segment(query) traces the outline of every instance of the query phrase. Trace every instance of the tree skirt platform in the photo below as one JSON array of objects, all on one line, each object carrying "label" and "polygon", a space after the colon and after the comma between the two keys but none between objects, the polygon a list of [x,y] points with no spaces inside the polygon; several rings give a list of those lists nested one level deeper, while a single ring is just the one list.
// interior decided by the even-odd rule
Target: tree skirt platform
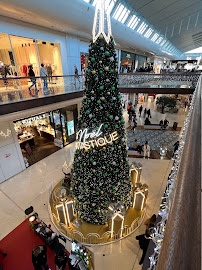
[{"label": "tree skirt platform", "polygon": [[[59,222],[57,214],[56,206],[59,202],[61,195],[61,190],[65,188],[67,192],[67,196],[69,193],[69,189],[61,186],[61,180],[53,189],[49,199],[50,207],[50,215],[53,223],[58,231],[63,234],[69,239],[75,239],[85,244],[104,244],[116,241],[122,239],[117,236],[111,238],[110,231],[108,224],[104,225],[98,225],[86,222],[80,219],[82,222],[81,226],[79,227],[74,226],[71,222],[69,227],[64,224]],[[145,213],[145,207],[142,211],[138,211],[131,207],[127,211],[124,221],[123,228],[124,226],[122,238],[130,234],[137,229],[140,225],[144,217]],[[74,217],[76,218],[76,214]]]}]

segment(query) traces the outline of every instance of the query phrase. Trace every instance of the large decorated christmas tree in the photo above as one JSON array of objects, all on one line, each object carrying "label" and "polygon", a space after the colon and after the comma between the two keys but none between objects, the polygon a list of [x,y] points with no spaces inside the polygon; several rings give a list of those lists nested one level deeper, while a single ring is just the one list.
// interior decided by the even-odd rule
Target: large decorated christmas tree
[{"label": "large decorated christmas tree", "polygon": [[76,209],[79,217],[88,222],[96,224],[106,224],[108,217],[108,208],[110,203],[122,203],[127,209],[130,205],[131,199],[131,181],[129,177],[129,164],[127,154],[127,150],[124,120],[122,111],[121,96],[119,91],[118,72],[116,53],[113,37],[111,35],[110,21],[109,14],[104,22],[104,12],[103,1],[100,1],[101,5],[97,5],[96,10],[93,31],[93,39],[89,47],[89,55],[88,68],[86,73],[86,77],[84,95],[78,124],[76,149],[73,166],[73,177],[71,185],[72,194],[76,201]]}]

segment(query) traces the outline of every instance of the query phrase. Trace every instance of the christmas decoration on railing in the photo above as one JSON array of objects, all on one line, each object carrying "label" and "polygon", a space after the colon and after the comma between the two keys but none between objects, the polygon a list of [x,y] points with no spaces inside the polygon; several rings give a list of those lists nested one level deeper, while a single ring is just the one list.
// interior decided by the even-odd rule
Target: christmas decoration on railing
[{"label": "christmas decoration on railing", "polygon": [[177,178],[180,165],[183,153],[185,141],[191,118],[195,102],[197,88],[196,86],[196,90],[194,92],[188,114],[185,121],[183,130],[181,136],[179,147],[175,154],[173,165],[171,169],[171,172],[168,178],[168,180],[164,196],[162,199],[162,203],[160,207],[159,215],[160,215],[162,219],[161,220],[155,227],[151,232],[152,241],[153,241],[155,245],[154,252],[150,257],[150,266],[147,270],[152,270],[156,269],[162,243],[163,242],[164,234],[166,228],[166,224],[171,206],[174,191]]},{"label": "christmas decoration on railing", "polygon": [[11,130],[9,129],[8,128],[6,133],[5,134],[2,130],[0,133],[0,136],[7,138],[8,137],[11,135]]},{"label": "christmas decoration on railing", "polygon": [[136,84],[144,84],[148,82],[156,82],[154,83],[161,82],[162,85],[165,82],[176,85],[176,86],[180,84],[186,85],[191,87],[195,88],[200,75],[201,74],[195,75],[190,75],[192,74],[184,75],[171,74],[167,75],[163,74],[162,75],[158,74],[152,74],[148,75],[144,74],[142,75],[132,74],[129,74],[125,75],[119,75],[119,79],[121,87],[122,86],[128,86]]}]

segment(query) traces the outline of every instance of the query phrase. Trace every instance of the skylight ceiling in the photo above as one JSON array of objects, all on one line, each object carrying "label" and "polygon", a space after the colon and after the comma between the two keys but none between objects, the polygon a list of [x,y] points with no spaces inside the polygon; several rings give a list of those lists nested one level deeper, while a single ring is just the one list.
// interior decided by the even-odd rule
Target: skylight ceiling
[{"label": "skylight ceiling", "polygon": [[[175,54],[179,56],[181,56],[182,53],[173,46],[173,48],[172,49],[172,44],[167,40],[166,36],[165,36],[161,34],[144,18],[143,18],[139,12],[135,11],[133,6],[128,2],[132,2],[134,1],[118,0],[106,0],[105,3],[106,11],[111,14],[111,17],[127,26],[132,30],[136,31],[138,34],[142,35],[147,39],[153,42],[157,45],[163,48],[165,51],[170,52],[175,50]],[[82,1],[88,2],[94,6],[95,6],[98,0],[84,0]],[[140,3],[141,2],[137,0],[137,2],[139,2]],[[140,1],[144,1],[146,0],[142,0]],[[135,6],[135,1],[134,4]]]}]

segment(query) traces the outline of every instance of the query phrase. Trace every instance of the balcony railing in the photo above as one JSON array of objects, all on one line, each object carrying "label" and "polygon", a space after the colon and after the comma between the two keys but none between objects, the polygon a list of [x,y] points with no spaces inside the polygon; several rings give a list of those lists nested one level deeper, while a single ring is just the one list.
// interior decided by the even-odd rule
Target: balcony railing
[{"label": "balcony railing", "polygon": [[[14,77],[0,78],[0,105],[3,104],[38,98],[63,94],[81,91],[85,88],[85,76],[83,75],[76,76],[72,75],[67,76],[38,77],[33,78],[27,77]],[[119,74],[120,90],[126,88],[183,88],[195,88],[196,83],[200,75],[195,73],[177,74],[146,74],[136,73],[134,74]],[[33,80],[37,81],[36,82],[36,91],[34,86],[29,90]],[[44,79],[47,79],[48,87],[44,87]]]}]

